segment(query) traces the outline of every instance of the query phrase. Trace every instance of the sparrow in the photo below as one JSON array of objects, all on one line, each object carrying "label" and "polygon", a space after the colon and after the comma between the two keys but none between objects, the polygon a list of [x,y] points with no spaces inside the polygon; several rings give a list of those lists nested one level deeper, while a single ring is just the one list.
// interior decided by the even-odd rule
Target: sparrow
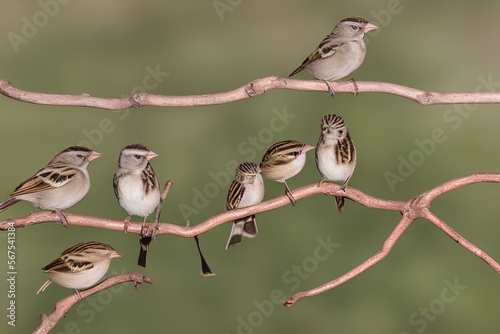
[{"label": "sparrow", "polygon": [[98,242],[83,242],[69,248],[62,252],[61,256],[42,268],[43,272],[49,275],[50,279],[45,282],[36,293],[37,295],[42,292],[53,282],[61,286],[75,290],[76,294],[83,299],[79,291],[91,287],[101,279],[105,274],[109,267],[111,259],[121,257],[112,247],[106,244]]},{"label": "sparrow", "polygon": [[293,140],[286,140],[274,144],[269,148],[263,157],[260,166],[262,172],[268,179],[282,183],[285,185],[285,193],[294,207],[296,201],[293,197],[289,188],[286,182],[286,180],[294,176],[300,172],[304,166],[306,161],[306,152],[314,148],[315,147]]},{"label": "sparrow", "polygon": [[[261,168],[256,164],[252,162],[245,162],[236,167],[235,177],[229,189],[226,204],[226,211],[251,206],[260,203],[264,196],[264,186],[263,179],[261,175]],[[234,221],[226,247],[226,251],[230,247],[235,245],[241,242],[242,236],[250,238],[256,237],[258,233],[255,217],[255,215],[251,215]]]},{"label": "sparrow", "polygon": [[[348,182],[353,174],[356,164],[356,149],[350,137],[347,126],[343,118],[337,115],[332,114],[323,116],[321,123],[321,132],[315,152],[315,157],[316,165],[322,177],[320,184],[325,180],[336,181],[343,181],[342,189],[345,191]],[[342,214],[344,206],[344,197],[335,196],[337,211]]]},{"label": "sparrow", "polygon": [[366,54],[366,46],[363,38],[367,32],[379,28],[361,17],[348,17],[336,25],[330,34],[325,37],[319,45],[303,62],[300,66],[288,76],[292,76],[300,72],[305,69],[313,75],[317,80],[323,80],[328,87],[330,95],[334,96],[335,92],[328,81],[333,81],[344,78],[357,69],[362,63]]},{"label": "sparrow", "polygon": [[87,168],[90,162],[100,157],[100,154],[85,147],[77,146],[73,146],[67,148],[56,155],[47,165],[25,181],[20,184],[10,195],[8,199],[0,204],[0,212],[4,211],[11,206],[20,201],[26,201],[30,202],[38,208],[44,210],[55,211],[60,219],[63,226],[68,227],[68,222],[65,216],[61,211],[69,208],[75,205],[83,199],[89,191],[90,185],[90,180]]},{"label": "sparrow", "polygon": [[138,265],[146,267],[148,245],[152,238],[143,235],[143,230],[146,225],[146,219],[161,203],[159,182],[155,173],[149,161],[159,155],[141,144],[131,144],[121,150],[118,162],[118,169],[114,176],[113,181],[114,192],[118,200],[121,207],[127,212],[128,216],[125,221],[125,233],[132,215],[143,217],[143,225],[141,230],[140,239],[141,248],[138,261]]}]

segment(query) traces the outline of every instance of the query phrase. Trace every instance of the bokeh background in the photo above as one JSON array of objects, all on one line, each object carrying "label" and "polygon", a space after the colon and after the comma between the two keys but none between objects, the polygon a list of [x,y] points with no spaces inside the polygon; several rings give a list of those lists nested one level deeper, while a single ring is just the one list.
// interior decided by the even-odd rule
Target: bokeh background
[{"label": "bokeh background", "polygon": [[[5,278],[0,282],[1,333],[29,333],[38,326],[38,313],[50,313],[57,301],[73,292],[54,284],[38,297],[34,294],[47,277],[39,269],[54,259],[61,251],[78,242],[94,240],[110,243],[123,257],[112,262],[108,275],[141,270],[155,281],[137,292],[128,284],[79,303],[56,327],[53,333],[312,333],[481,333],[497,331],[500,306],[500,276],[493,269],[449,239],[429,222],[420,219],[408,230],[383,262],[335,290],[302,300],[289,309],[271,301],[276,294],[288,297],[303,289],[309,289],[341,275],[377,252],[400,217],[399,213],[372,210],[349,201],[342,216],[337,215],[332,198],[320,195],[301,200],[296,207],[288,207],[258,215],[259,236],[225,252],[224,247],[231,227],[229,222],[201,236],[204,251],[217,276],[205,279],[200,273],[194,240],[162,235],[152,245],[147,269],[137,267],[138,235],[75,226],[65,229],[56,224],[42,224],[17,231],[16,328],[6,325],[7,289]],[[286,76],[295,69],[339,20],[351,15],[362,16],[381,28],[367,35],[368,51],[364,64],[352,75],[358,80],[386,81],[432,91],[484,91],[500,89],[498,21],[499,1],[430,1],[390,0],[350,1],[205,1],[113,0],[23,2],[8,0],[0,3],[0,76],[19,88],[39,92],[124,97],[142,90],[155,94],[178,95],[213,93],[234,89],[262,76]],[[500,161],[498,150],[500,113],[496,105],[423,107],[405,99],[382,94],[338,95],[333,99],[325,93],[278,90],[253,99],[217,106],[189,108],[144,108],[117,112],[88,108],[40,106],[0,97],[0,193],[2,198],[67,146],[85,143],[103,155],[89,166],[93,186],[85,200],[67,212],[118,219],[126,218],[113,194],[112,181],[121,147],[141,141],[160,155],[152,163],[160,179],[175,182],[164,208],[161,221],[195,225],[223,210],[230,176],[235,172],[226,166],[232,162],[259,161],[269,145],[280,140],[293,139],[316,145],[321,117],[329,112],[344,116],[358,151],[358,164],[350,185],[376,197],[405,200],[450,179],[471,173],[499,171]],[[466,238],[500,261],[498,184],[480,184],[454,191],[433,202],[432,210]],[[293,189],[319,180],[312,152],[302,173],[288,182]],[[422,157],[401,180],[391,185],[386,178],[412,157]],[[26,215],[35,208],[28,203],[20,203],[0,215],[0,220]],[[416,142],[428,142],[437,128],[446,138],[423,152]],[[1,267],[6,276],[7,241],[4,232],[0,236]],[[337,245],[326,257],[314,258],[321,241]],[[266,182],[266,199],[282,194],[281,184]],[[313,79],[306,72],[296,78]]]}]

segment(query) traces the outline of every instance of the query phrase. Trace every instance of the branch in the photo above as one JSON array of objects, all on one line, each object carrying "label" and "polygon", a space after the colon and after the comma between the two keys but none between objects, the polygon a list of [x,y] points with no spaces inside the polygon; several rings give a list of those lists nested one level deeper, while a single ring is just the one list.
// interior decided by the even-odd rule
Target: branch
[{"label": "branch", "polygon": [[[62,318],[66,316],[66,315],[72,307],[82,300],[77,294],[73,294],[57,302],[55,306],[55,310],[52,314],[48,315],[42,313],[40,316],[41,322],[38,328],[32,333],[40,334],[45,333],[49,333]],[[136,290],[139,290],[142,283],[152,284],[151,278],[139,273],[132,273],[128,274],[123,274],[114,276],[107,279],[95,287],[79,292],[83,299],[84,298],[105,290],[116,285],[127,282],[133,282]]]},{"label": "branch", "polygon": [[[61,106],[73,106],[97,108],[111,110],[122,110],[147,106],[166,107],[187,107],[223,104],[259,96],[276,89],[288,89],[302,91],[328,92],[328,88],[323,81],[313,80],[299,80],[271,76],[257,79],[239,88],[226,92],[211,94],[178,96],[156,95],[140,92],[129,98],[105,98],[93,97],[88,94],[75,95],[47,94],[27,91],[15,88],[6,79],[0,79],[0,94],[18,101],[44,105]],[[500,92],[450,92],[446,93],[430,92],[395,84],[382,82],[356,81],[357,90],[351,81],[345,82],[330,82],[336,93],[384,93],[399,96],[414,101],[421,105],[452,104],[500,104]]]},{"label": "branch", "polygon": [[289,307],[293,305],[298,299],[305,297],[313,296],[334,288],[352,279],[373,266],[385,258],[389,253],[398,239],[414,221],[414,220],[404,216],[403,217],[383,244],[382,249],[373,256],[345,274],[327,283],[307,291],[299,292],[289,299],[284,301],[284,306]]},{"label": "branch", "polygon": [[[500,183],[500,174],[473,174],[449,181],[406,201],[396,201],[383,199],[370,196],[354,188],[346,187],[345,193],[340,185],[324,182],[320,185],[316,183],[299,188],[293,191],[293,196],[297,200],[318,194],[324,194],[330,196],[343,196],[369,208],[396,211],[400,212],[403,216],[394,229],[385,241],[380,251],[353,269],[338,278],[310,290],[299,292],[284,302],[284,306],[291,307],[300,298],[312,296],[332,289],[352,279],[370,268],[385,258],[390,252],[396,242],[401,236],[416,219],[421,218],[428,220],[440,229],[460,245],[486,262],[495,270],[500,273],[500,265],[483,251],[458,234],[449,226],[431,213],[429,209],[433,200],[442,195],[465,186],[477,183]],[[225,212],[212,217],[195,226],[181,226],[168,223],[160,223],[157,234],[171,234],[186,238],[194,237],[204,233],[226,222],[280,208],[290,204],[287,196],[283,195],[250,207]],[[113,230],[123,231],[125,222],[103,218],[66,214],[69,225],[87,226]],[[59,221],[57,214],[49,212],[36,212],[28,216],[0,222],[0,230],[7,230],[14,222],[14,227],[19,228],[52,221]],[[130,223],[128,232],[140,234],[142,223]]]},{"label": "branch", "polygon": [[[160,223],[156,235],[165,234],[171,234],[185,238],[189,238],[201,235],[222,224],[237,219],[277,209],[290,204],[288,197],[284,195],[277,197],[253,206],[224,212],[212,217],[197,225],[191,226],[181,226],[166,222]],[[342,196],[347,197],[369,208],[402,211],[406,202],[380,199],[368,195],[354,188],[346,187],[346,193],[342,190],[341,186],[333,183],[323,182],[321,186],[316,183],[298,188],[292,192],[295,199],[299,199],[312,196],[316,194],[325,194],[331,196]],[[96,217],[64,213],[67,219],[69,225],[92,227],[120,231],[124,230],[125,221]],[[10,227],[21,228],[33,225],[50,222],[59,222],[60,220],[57,214],[49,211],[38,211],[24,217],[11,219],[0,222],[0,230],[6,231]],[[127,233],[133,233],[140,234],[142,226],[142,222],[130,223],[127,229]]]},{"label": "branch", "polygon": [[432,214],[429,210],[432,201],[436,198],[452,190],[476,183],[494,182],[499,184],[500,180],[500,174],[474,174],[458,178],[440,185],[406,202],[402,211],[403,217],[386,240],[379,252],[342,276],[329,282],[310,290],[297,293],[283,303],[286,307],[290,307],[300,298],[313,296],[334,288],[346,282],[367,270],[382,260],[389,254],[395,243],[415,220],[419,218],[423,218],[430,221],[460,245],[486,262],[496,271],[500,274],[500,265],[484,252],[476,246],[455,232],[452,228]]}]

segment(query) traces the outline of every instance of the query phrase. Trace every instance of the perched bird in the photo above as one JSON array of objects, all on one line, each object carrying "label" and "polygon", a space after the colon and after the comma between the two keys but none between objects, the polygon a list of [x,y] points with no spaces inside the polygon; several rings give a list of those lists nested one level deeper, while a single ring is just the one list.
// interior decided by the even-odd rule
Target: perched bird
[{"label": "perched bird", "polygon": [[[229,189],[226,204],[226,210],[231,210],[251,206],[260,203],[264,196],[264,185],[261,173],[261,169],[257,164],[250,162],[244,162],[237,167],[234,179]],[[242,236],[250,238],[257,236],[258,231],[254,214],[234,221],[226,247],[226,249],[237,244],[241,241]]]},{"label": "perched bird", "polygon": [[313,75],[316,79],[323,80],[328,87],[330,94],[333,96],[335,92],[328,81],[334,81],[345,77],[357,69],[362,63],[365,57],[366,51],[366,46],[363,38],[366,33],[378,27],[359,17],[348,17],[336,25],[330,34],[326,36],[316,49],[308,56],[300,66],[288,76],[292,76],[300,72],[305,69]]},{"label": "perched bird", "polygon": [[[353,174],[356,164],[356,152],[355,147],[350,137],[347,126],[342,117],[331,114],[323,116],[321,124],[321,134],[316,148],[315,155],[316,166],[323,177],[319,184],[325,180],[336,181],[340,181],[344,182],[342,188],[345,192],[345,187]],[[344,205],[344,197],[335,196],[335,200],[338,213],[342,213]]]},{"label": "perched bird", "polygon": [[300,172],[305,165],[306,157],[305,153],[315,147],[293,140],[286,140],[274,144],[269,148],[263,157],[260,166],[262,172],[268,179],[282,183],[285,185],[285,193],[293,206],[296,202],[291,193],[286,181]]},{"label": "perched bird", "polygon": [[45,167],[41,169],[34,175],[19,185],[10,195],[8,199],[0,204],[0,213],[16,203],[23,200],[30,202],[38,208],[44,210],[55,211],[60,219],[63,226],[67,227],[68,223],[66,217],[61,211],[74,206],[84,198],[88,192],[90,187],[90,180],[87,168],[90,162],[100,157],[100,154],[85,147],[77,146],[72,146],[62,151],[53,158]]},{"label": "perched bird", "polygon": [[98,242],[83,242],[69,248],[62,252],[61,256],[41,269],[49,275],[50,279],[43,284],[36,294],[42,292],[53,282],[67,288],[74,289],[77,295],[83,299],[78,290],[87,289],[99,281],[105,274],[109,267],[111,259],[121,257],[112,247],[106,244]]},{"label": "perched bird", "polygon": [[[121,150],[118,162],[118,169],[113,178],[114,193],[118,199],[120,206],[130,215],[126,218],[125,231],[127,230],[131,215],[143,217],[143,223],[142,230],[146,225],[146,218],[159,206],[161,201],[160,194],[160,186],[156,175],[149,161],[158,156],[157,154],[141,144],[131,144]],[[148,245],[151,239],[143,240],[144,235],[141,229],[141,247],[138,262],[140,266],[146,267]]]}]

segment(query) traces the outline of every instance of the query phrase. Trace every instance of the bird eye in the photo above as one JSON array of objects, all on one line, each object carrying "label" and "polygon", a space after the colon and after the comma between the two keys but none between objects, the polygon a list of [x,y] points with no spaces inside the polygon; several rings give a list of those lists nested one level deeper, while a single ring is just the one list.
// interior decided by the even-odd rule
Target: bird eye
[{"label": "bird eye", "polygon": [[351,28],[356,31],[359,30],[359,27],[355,25],[351,25]]},{"label": "bird eye", "polygon": [[138,160],[142,158],[140,155],[134,155],[134,157]]},{"label": "bird eye", "polygon": [[82,154],[77,154],[77,156],[79,159],[83,159],[84,158]]},{"label": "bird eye", "polygon": [[338,133],[340,135],[344,134],[343,133],[343,130],[339,130]]}]

